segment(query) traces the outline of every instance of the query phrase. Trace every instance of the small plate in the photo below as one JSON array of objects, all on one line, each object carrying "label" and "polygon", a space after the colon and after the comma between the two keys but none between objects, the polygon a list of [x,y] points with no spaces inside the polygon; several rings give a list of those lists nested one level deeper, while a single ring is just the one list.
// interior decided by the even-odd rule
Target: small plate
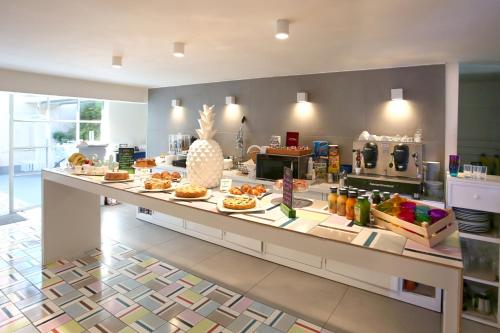
[{"label": "small plate", "polygon": [[166,189],[146,189],[142,187],[138,190],[138,192],[143,193],[155,193],[166,192],[164,193],[173,192],[171,191],[175,190],[175,186],[172,185],[172,186]]},{"label": "small plate", "polygon": [[265,190],[267,191],[263,193],[258,196],[253,195],[245,193],[240,195],[236,194],[233,194],[229,192],[229,191],[225,193],[227,196],[233,196],[237,197],[244,196],[251,197],[255,198],[260,199],[272,193],[272,190],[268,189]]},{"label": "small plate", "polygon": [[229,209],[224,207],[223,202],[224,198],[220,199],[217,204],[217,208],[220,212],[231,213],[243,213],[256,212],[265,211],[265,207],[261,204],[260,200],[256,199],[256,205],[254,208],[238,210],[236,209]]},{"label": "small plate", "polygon": [[173,192],[170,198],[174,200],[183,201],[203,201],[209,199],[212,195],[212,191],[209,189],[208,188],[206,195],[202,197],[192,198],[184,198],[178,197],[175,195],[175,191],[174,194]]},{"label": "small plate", "polygon": [[101,180],[101,183],[105,184],[106,183],[119,183],[132,182],[135,180],[130,178],[126,180],[104,180],[106,179]]}]

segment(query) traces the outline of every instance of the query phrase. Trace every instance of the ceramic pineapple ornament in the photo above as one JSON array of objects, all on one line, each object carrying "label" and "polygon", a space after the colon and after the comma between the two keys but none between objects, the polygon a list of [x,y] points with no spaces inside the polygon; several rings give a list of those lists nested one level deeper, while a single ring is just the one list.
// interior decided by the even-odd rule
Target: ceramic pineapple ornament
[{"label": "ceramic pineapple ornament", "polygon": [[200,185],[208,188],[212,188],[218,186],[223,173],[223,156],[222,151],[219,145],[213,138],[217,130],[213,129],[215,114],[213,111],[214,106],[209,107],[203,104],[203,111],[199,111],[200,117],[198,121],[200,128],[195,130],[200,138],[193,142],[190,147],[188,152],[186,164],[187,168],[187,175],[188,181],[192,184]]}]

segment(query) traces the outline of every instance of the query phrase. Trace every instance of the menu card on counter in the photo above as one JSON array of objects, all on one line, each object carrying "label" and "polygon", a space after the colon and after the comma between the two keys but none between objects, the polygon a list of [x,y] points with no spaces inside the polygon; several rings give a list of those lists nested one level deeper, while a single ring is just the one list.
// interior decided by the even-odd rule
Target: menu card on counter
[{"label": "menu card on counter", "polygon": [[293,168],[284,167],[283,180],[283,200],[281,204],[281,209],[284,214],[291,218],[296,218],[296,212],[293,208]]},{"label": "menu card on counter", "polygon": [[126,170],[130,172],[128,173],[133,173],[134,171],[133,165],[134,163],[134,155],[135,149],[133,148],[119,148],[118,151],[118,156],[119,160],[118,162],[120,171],[121,170]]}]

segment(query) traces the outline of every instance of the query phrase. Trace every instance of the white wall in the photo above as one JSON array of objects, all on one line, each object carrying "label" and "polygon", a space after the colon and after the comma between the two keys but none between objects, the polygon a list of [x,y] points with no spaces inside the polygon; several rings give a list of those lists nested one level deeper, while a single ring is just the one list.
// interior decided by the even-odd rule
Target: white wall
[{"label": "white wall", "polygon": [[447,63],[445,67],[445,98],[446,102],[445,121],[445,155],[444,159],[445,165],[445,170],[448,170],[449,158],[447,157],[451,154],[457,154],[458,126],[458,110],[459,88],[459,65],[456,63]]},{"label": "white wall", "polygon": [[493,156],[500,153],[500,74],[469,74],[460,76],[460,90],[458,128],[458,151],[461,157],[462,163],[467,163],[479,161],[480,154],[484,153],[488,156]]},{"label": "white wall", "polygon": [[109,132],[109,137],[107,141],[111,145],[116,145],[122,143],[126,143],[132,145],[137,145],[146,144],[147,128],[147,104],[141,103],[109,102],[108,109],[108,116],[107,120]]},{"label": "white wall", "polygon": [[77,79],[48,75],[17,71],[5,69],[0,69],[0,91],[30,93],[46,95],[66,96],[110,100],[136,102],[144,103],[147,102],[148,96],[147,88],[93,81]]}]

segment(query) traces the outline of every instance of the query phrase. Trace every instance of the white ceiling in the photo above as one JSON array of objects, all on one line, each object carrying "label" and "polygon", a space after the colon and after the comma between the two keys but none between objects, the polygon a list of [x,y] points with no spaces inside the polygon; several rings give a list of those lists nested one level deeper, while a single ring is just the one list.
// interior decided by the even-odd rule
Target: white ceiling
[{"label": "white ceiling", "polygon": [[[0,67],[41,73],[151,87],[166,86],[249,78],[439,63],[451,61],[494,61],[500,59],[500,0],[191,0],[87,0],[79,1],[57,0],[0,0]],[[273,38],[276,18],[288,18],[291,22],[289,40],[279,41]],[[186,57],[179,59],[171,56],[173,41],[186,42]],[[119,70],[110,67],[113,50],[122,51],[124,67]]]}]

